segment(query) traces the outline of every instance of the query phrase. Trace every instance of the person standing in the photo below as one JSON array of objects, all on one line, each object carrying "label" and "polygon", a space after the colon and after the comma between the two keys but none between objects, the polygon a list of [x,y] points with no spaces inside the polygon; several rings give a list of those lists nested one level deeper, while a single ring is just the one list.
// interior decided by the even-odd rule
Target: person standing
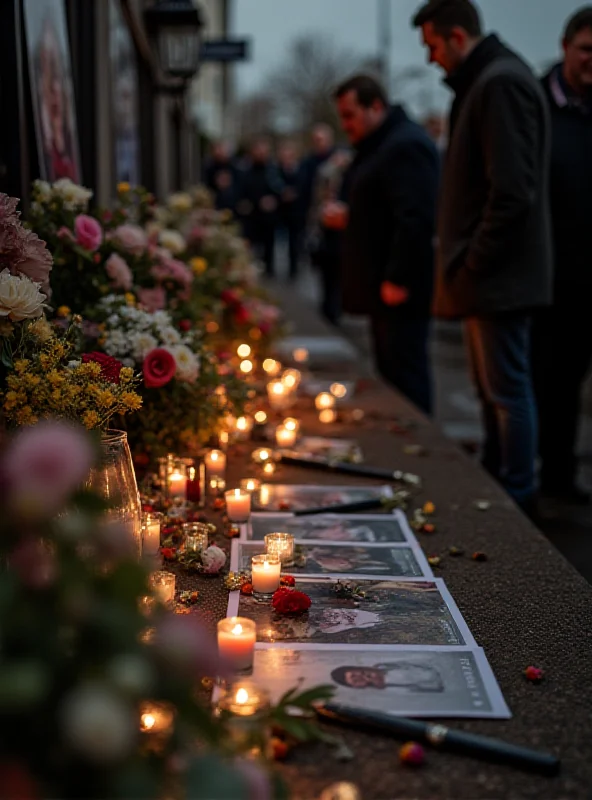
[{"label": "person standing", "polygon": [[320,123],[313,128],[311,137],[312,141],[312,151],[309,156],[304,159],[301,165],[301,205],[305,220],[308,220],[313,212],[314,188],[319,168],[334,153],[334,134],[332,128],[328,125]]},{"label": "person standing", "polygon": [[384,88],[372,77],[358,74],[340,85],[334,95],[343,129],[357,153],[345,176],[341,201],[327,203],[322,216],[325,227],[342,231],[342,295],[344,311],[370,316],[376,365],[381,376],[425,412],[432,412],[431,382],[427,350],[433,280],[433,240],[439,167],[436,148],[424,130],[409,119],[401,106],[390,107]]},{"label": "person standing", "polygon": [[534,316],[532,346],[534,383],[539,413],[539,453],[541,457],[541,493],[545,496],[577,504],[589,504],[590,494],[577,486],[577,460],[575,454],[582,385],[592,363],[592,318],[589,307],[592,290],[592,264],[589,229],[592,219],[592,6],[586,6],[568,20],[563,37],[564,60],[552,68],[542,81],[550,104],[552,125],[551,181],[550,192],[555,254],[555,294],[553,306],[538,313]]},{"label": "person standing", "polygon": [[240,189],[240,198],[236,208],[243,221],[245,237],[249,240],[256,254],[264,263],[266,277],[273,277],[275,273],[275,235],[278,222],[278,212],[283,186],[278,169],[271,159],[271,149],[268,139],[258,139],[251,148],[250,162],[242,177]]},{"label": "person standing", "polygon": [[465,329],[474,381],[482,404],[486,436],[482,464],[526,511],[534,511],[537,422],[530,368],[530,323],[533,309],[549,305],[552,297],[552,260],[548,190],[549,166],[549,114],[543,90],[528,66],[495,35],[483,36],[479,12],[469,0],[430,0],[414,15],[413,26],[421,28],[430,61],[442,67],[455,96],[450,115],[449,145],[444,164],[439,211],[436,298],[436,312],[446,318],[465,318]]},{"label": "person standing", "polygon": [[240,174],[232,158],[230,149],[227,143],[223,141],[219,141],[213,144],[212,155],[204,168],[204,182],[213,194],[216,209],[228,209],[234,211],[238,197]]},{"label": "person standing", "polygon": [[278,158],[280,177],[283,183],[283,187],[280,205],[280,223],[287,237],[288,242],[289,280],[294,281],[298,276],[298,272],[304,223],[301,199],[301,171],[296,148],[293,142],[286,141],[280,146]]}]

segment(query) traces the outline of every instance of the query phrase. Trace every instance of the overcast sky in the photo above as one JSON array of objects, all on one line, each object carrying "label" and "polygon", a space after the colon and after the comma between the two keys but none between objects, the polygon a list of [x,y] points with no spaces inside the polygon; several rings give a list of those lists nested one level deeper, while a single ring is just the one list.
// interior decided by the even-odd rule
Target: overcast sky
[{"label": "overcast sky", "polygon": [[[378,0],[233,0],[232,35],[251,38],[251,62],[238,65],[236,71],[237,87],[241,95],[255,90],[282,60],[287,45],[294,36],[310,31],[322,32],[332,37],[336,43],[362,55],[375,55],[377,51]],[[560,35],[565,19],[584,4],[584,0],[477,0],[488,30],[495,30],[534,65],[539,66],[558,56]],[[391,64],[394,70],[425,64],[425,54],[420,44],[418,33],[410,28],[409,21],[420,0],[391,0],[392,38]],[[435,66],[428,81],[430,101],[437,109],[447,106],[447,92],[439,86],[441,76]]]}]

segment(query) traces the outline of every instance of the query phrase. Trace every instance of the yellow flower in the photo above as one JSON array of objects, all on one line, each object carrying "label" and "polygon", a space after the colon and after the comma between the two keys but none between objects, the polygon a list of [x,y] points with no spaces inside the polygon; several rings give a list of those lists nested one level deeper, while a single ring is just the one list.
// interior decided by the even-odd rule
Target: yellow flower
[{"label": "yellow flower", "polygon": [[128,383],[133,380],[134,376],[133,369],[128,367],[123,367],[120,371],[120,382],[123,384]]},{"label": "yellow flower", "polygon": [[29,373],[23,376],[23,381],[26,388],[34,388],[40,384],[41,380],[40,376]]},{"label": "yellow flower", "polygon": [[137,393],[133,392],[123,392],[120,398],[120,400],[126,408],[132,411],[138,410],[142,404],[142,399]]},{"label": "yellow flower", "polygon": [[207,270],[208,266],[208,262],[203,258],[195,257],[190,260],[190,265],[192,270],[195,275],[201,275]]},{"label": "yellow flower", "polygon": [[127,305],[132,307],[136,305],[136,296],[131,292],[126,292],[124,296]]},{"label": "yellow flower", "polygon": [[100,423],[100,419],[99,414],[95,411],[86,411],[82,417],[82,422],[87,429],[92,429],[97,427]]},{"label": "yellow flower", "polygon": [[96,378],[100,376],[101,372],[101,368],[99,364],[95,362],[88,362],[80,365],[74,370],[77,376]]},{"label": "yellow flower", "polygon": [[115,402],[115,398],[113,394],[110,390],[98,390],[96,393],[96,400],[99,407],[103,409],[107,409],[111,407]]},{"label": "yellow flower", "polygon": [[71,310],[68,306],[64,305],[63,305],[58,308],[56,313],[58,317],[67,317],[71,314]]},{"label": "yellow flower", "polygon": [[15,417],[16,421],[19,426],[30,425],[36,424],[38,420],[36,416],[34,415],[30,406],[25,406],[19,411],[17,413]]},{"label": "yellow flower", "polygon": [[26,372],[28,368],[30,363],[30,359],[19,359],[14,362],[14,368],[16,373],[20,375]]},{"label": "yellow flower", "polygon": [[47,381],[51,386],[56,387],[62,385],[65,381],[65,377],[59,373],[56,369],[54,369],[48,372],[46,377]]},{"label": "yellow flower", "polygon": [[48,370],[56,364],[56,359],[47,353],[41,353],[39,356],[39,362],[43,370]]},{"label": "yellow flower", "polygon": [[131,187],[130,183],[126,182],[120,182],[117,186],[117,190],[119,194],[124,194],[130,192],[131,188]]},{"label": "yellow flower", "polygon": [[51,326],[47,320],[41,317],[29,326],[29,330],[37,340],[44,344],[52,338],[53,334]]},{"label": "yellow flower", "polygon": [[10,391],[6,393],[5,398],[4,407],[6,411],[12,410],[17,404],[17,393],[14,391]]}]

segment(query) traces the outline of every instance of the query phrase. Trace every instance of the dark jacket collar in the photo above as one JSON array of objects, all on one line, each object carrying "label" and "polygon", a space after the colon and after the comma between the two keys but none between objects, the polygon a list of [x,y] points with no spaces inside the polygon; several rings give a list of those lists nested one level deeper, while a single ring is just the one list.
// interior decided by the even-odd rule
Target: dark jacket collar
[{"label": "dark jacket collar", "polygon": [[358,158],[370,152],[374,152],[388,137],[396,126],[409,119],[402,106],[396,105],[389,109],[388,113],[383,123],[375,130],[355,146],[358,156]]},{"label": "dark jacket collar", "polygon": [[500,40],[494,33],[482,39],[455,71],[446,78],[444,82],[448,84],[457,96],[465,94],[480,74],[495,60],[501,57],[510,57],[515,55]]},{"label": "dark jacket collar", "polygon": [[586,97],[581,97],[571,90],[564,77],[563,72],[563,62],[555,65],[547,75],[543,77],[543,84],[552,103],[560,109],[568,109],[577,111],[581,113],[588,114],[592,114],[592,91]]}]

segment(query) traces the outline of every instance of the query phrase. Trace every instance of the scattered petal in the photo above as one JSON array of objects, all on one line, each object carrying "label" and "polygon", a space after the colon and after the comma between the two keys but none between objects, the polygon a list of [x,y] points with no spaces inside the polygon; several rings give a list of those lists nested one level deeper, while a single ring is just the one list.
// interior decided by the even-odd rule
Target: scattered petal
[{"label": "scattered petal", "polygon": [[240,590],[241,594],[246,595],[252,595],[253,593],[253,587],[252,583],[244,583],[240,588]]},{"label": "scattered petal", "polygon": [[279,761],[283,760],[287,757],[289,750],[288,744],[284,740],[277,737],[272,737],[270,741],[272,755],[273,759]]},{"label": "scattered petal", "polygon": [[527,680],[533,683],[539,683],[543,680],[544,676],[544,671],[540,668],[533,666],[528,666],[524,672],[524,674]]},{"label": "scattered petal", "polygon": [[442,562],[442,558],[438,556],[431,556],[427,558],[429,564],[433,567],[438,567],[440,566]]},{"label": "scattered petal", "polygon": [[436,526],[432,523],[426,523],[425,525],[424,523],[422,530],[426,533],[431,534],[435,532],[436,530]]},{"label": "scattered petal", "polygon": [[475,552],[472,557],[474,561],[480,562],[484,562],[488,561],[488,557],[486,553],[482,552]]},{"label": "scattered petal", "polygon": [[455,557],[460,557],[464,556],[464,550],[455,546],[451,546],[453,547],[450,547],[449,552],[450,556]]},{"label": "scattered petal", "polygon": [[427,455],[426,449],[422,445],[416,444],[411,445],[406,445],[403,449],[404,454],[412,456],[422,456]]},{"label": "scattered petal", "polygon": [[424,505],[422,510],[424,514],[429,515],[433,515],[435,512],[436,508],[434,503],[430,501],[429,501],[424,504]]},{"label": "scattered petal", "polygon": [[424,749],[420,744],[413,742],[408,742],[400,748],[399,753],[400,761],[404,764],[411,766],[421,766],[425,760],[425,753]]}]

